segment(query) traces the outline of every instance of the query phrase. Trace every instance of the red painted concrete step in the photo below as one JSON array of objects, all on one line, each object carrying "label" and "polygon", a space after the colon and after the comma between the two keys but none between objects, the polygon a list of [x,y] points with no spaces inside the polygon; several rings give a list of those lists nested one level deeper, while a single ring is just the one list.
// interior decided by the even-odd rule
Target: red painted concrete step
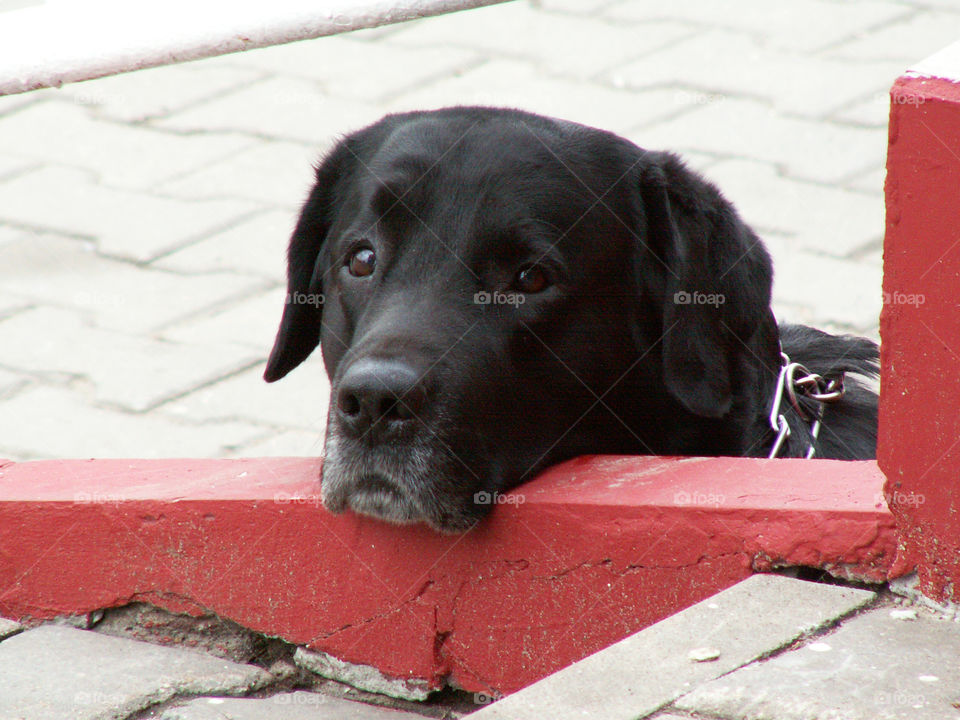
[{"label": "red painted concrete step", "polygon": [[40,619],[143,600],[176,611],[213,612],[256,630],[377,668],[390,676],[425,679],[437,687],[447,680],[470,691],[512,692],[743,579],[755,571],[778,565],[813,565],[841,575],[878,581],[885,580],[897,546],[894,522],[882,499],[883,477],[873,462],[633,457],[589,457],[566,462],[502,498],[490,517],[464,536],[444,536],[421,526],[397,527],[350,514],[333,516],[319,505],[317,459],[43,461],[0,465],[0,616]]}]

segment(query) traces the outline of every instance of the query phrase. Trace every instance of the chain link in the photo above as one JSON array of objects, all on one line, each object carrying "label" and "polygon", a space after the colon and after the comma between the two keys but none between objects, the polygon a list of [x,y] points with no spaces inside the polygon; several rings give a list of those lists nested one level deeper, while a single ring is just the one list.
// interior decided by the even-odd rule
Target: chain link
[{"label": "chain link", "polygon": [[[802,420],[810,424],[810,443],[805,457],[808,459],[814,457],[816,441],[819,433],[826,404],[839,401],[844,393],[844,376],[842,372],[837,376],[826,378],[810,371],[800,364],[792,362],[786,354],[781,352],[782,365],[780,371],[769,417],[771,428],[777,434],[768,458],[774,458],[778,456],[786,439],[790,436],[791,432],[785,416],[781,411],[784,395],[789,400],[790,404]],[[816,402],[816,409],[812,411],[801,403],[801,397]]]}]

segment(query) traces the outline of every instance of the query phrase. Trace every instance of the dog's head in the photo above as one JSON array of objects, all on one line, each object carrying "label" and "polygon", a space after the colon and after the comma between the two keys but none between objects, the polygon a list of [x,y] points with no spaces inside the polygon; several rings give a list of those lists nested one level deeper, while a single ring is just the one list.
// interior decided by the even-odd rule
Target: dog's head
[{"label": "dog's head", "polygon": [[744,429],[728,427],[747,411],[743,383],[757,382],[756,364],[777,364],[776,331],[769,307],[772,270],[766,250],[719,193],[669,154],[644,151],[624,139],[599,130],[516,111],[481,108],[454,108],[440,111],[394,115],[343,139],[322,161],[290,243],[287,304],[264,377],[271,382],[283,377],[320,345],[332,386],[322,483],[323,503],[335,513],[348,508],[395,522],[426,522],[439,530],[464,530],[483,516],[498,492],[530,477],[546,465],[581,453],[720,452]]}]

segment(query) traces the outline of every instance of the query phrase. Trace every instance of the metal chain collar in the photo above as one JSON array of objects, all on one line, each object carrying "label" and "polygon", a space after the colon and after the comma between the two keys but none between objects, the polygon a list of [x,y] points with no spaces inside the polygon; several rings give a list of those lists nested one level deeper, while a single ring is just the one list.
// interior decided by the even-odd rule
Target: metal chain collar
[{"label": "metal chain collar", "polygon": [[[802,420],[810,424],[810,443],[805,458],[812,458],[815,452],[815,445],[819,432],[826,404],[836,402],[841,399],[844,393],[844,373],[827,378],[810,371],[800,364],[792,362],[786,354],[781,352],[782,363],[769,417],[770,426],[777,435],[768,458],[777,457],[786,439],[791,433],[785,415],[781,413],[781,406],[785,395]],[[812,412],[803,406],[798,395],[816,402],[816,410]]]}]

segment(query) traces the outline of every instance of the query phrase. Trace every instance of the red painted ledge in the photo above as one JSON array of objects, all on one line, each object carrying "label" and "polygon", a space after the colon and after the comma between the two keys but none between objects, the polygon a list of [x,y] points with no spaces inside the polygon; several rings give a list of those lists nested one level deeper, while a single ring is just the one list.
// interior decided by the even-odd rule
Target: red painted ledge
[{"label": "red painted ledge", "polygon": [[43,461],[0,465],[0,616],[41,619],[144,600],[178,612],[213,612],[255,630],[378,668],[390,676],[425,679],[439,688],[446,680],[470,691],[512,692],[743,579],[753,572],[781,565],[819,566],[839,575],[876,581],[887,579],[896,549],[895,523],[882,498],[883,477],[873,462],[600,456],[566,462],[504,497],[490,517],[464,536],[443,536],[421,526],[397,527],[349,514],[334,516],[319,506],[317,480],[321,461],[311,459]]}]

